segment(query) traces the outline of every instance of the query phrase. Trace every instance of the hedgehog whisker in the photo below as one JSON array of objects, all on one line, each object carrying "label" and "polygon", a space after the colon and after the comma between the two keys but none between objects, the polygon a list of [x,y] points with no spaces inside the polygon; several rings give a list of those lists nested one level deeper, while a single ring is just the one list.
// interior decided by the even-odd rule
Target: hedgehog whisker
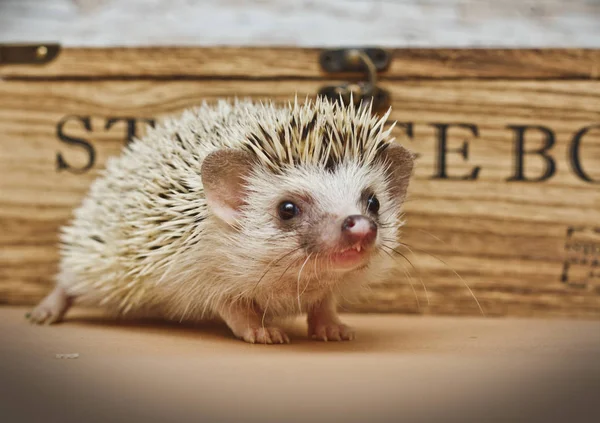
[{"label": "hedgehog whisker", "polygon": [[264,278],[268,272],[282,260],[295,252],[296,252],[302,248],[303,247],[299,247],[287,252],[275,259],[270,263],[267,266],[264,272],[255,285],[252,291],[253,292]]},{"label": "hedgehog whisker", "polygon": [[420,301],[416,291],[413,283],[412,277],[409,273],[405,268],[403,268],[403,272],[404,272],[409,282],[411,289],[413,292],[415,299],[416,299],[417,309],[420,313],[421,310]]},{"label": "hedgehog whisker", "polygon": [[283,278],[285,274],[291,267],[299,262],[302,258],[301,257],[295,259],[285,268],[283,272],[278,279],[276,283],[280,282]]},{"label": "hedgehog whisker", "polygon": [[[316,254],[313,260],[314,264],[314,278],[317,279],[319,275],[317,266],[319,253],[316,253]],[[310,276],[309,279],[305,285],[302,292],[301,291],[300,296],[302,296],[305,292],[310,282]]]},{"label": "hedgehog whisker", "polygon": [[386,254],[391,258],[394,258],[394,256],[389,252],[387,250],[381,249],[380,251]]},{"label": "hedgehog whisker", "polygon": [[[338,301],[337,306],[345,312],[350,312],[350,310],[342,304],[339,302]],[[339,295],[346,303],[350,303],[344,296],[341,290],[337,289],[337,295]]]},{"label": "hedgehog whisker", "polygon": [[390,228],[393,229],[397,227],[397,225],[391,224],[378,224],[379,228],[382,228],[386,229]]},{"label": "hedgehog whisker", "polygon": [[[331,289],[332,294],[335,290],[335,294],[336,298],[337,296],[341,297],[344,301],[345,302],[349,304],[354,304],[353,302],[349,300],[344,296],[343,292],[340,287],[336,284],[332,284]],[[344,311],[348,311],[348,309],[344,307],[340,304],[338,304]]]},{"label": "hedgehog whisker", "polygon": [[[410,286],[413,292],[416,302],[418,311],[420,311],[421,310],[420,303],[418,296],[413,284],[412,277],[404,267],[403,266],[403,271],[408,280]],[[398,252],[397,253],[401,256],[416,270],[410,261],[402,254]],[[390,250],[395,252],[393,248],[388,246],[382,243],[382,247],[390,249]],[[388,252],[388,254],[390,254],[391,255],[392,254]],[[386,250],[381,250],[384,251]]]},{"label": "hedgehog whisker", "polygon": [[[418,273],[418,271],[417,269],[409,259],[403,254],[394,248],[384,243],[382,243],[382,247],[386,248],[402,257],[413,269],[414,271]],[[401,243],[400,245],[407,247],[406,246],[406,245]]]},{"label": "hedgehog whisker", "polygon": [[318,270],[317,263],[318,265],[318,259],[319,253],[317,252],[314,259],[314,270],[315,278],[317,279],[319,275]]},{"label": "hedgehog whisker", "polygon": [[[430,306],[430,300],[427,288],[423,281],[420,271],[417,271],[418,276],[421,284],[424,290],[426,297],[428,306]],[[412,249],[406,244],[400,242],[400,245],[403,246],[409,250],[415,259],[416,259],[416,255]]]},{"label": "hedgehog whisker", "polygon": [[283,278],[285,274],[293,265],[298,263],[301,259],[302,258],[296,258],[287,266],[279,277],[275,284],[279,283]]},{"label": "hedgehog whisker", "polygon": [[408,248],[412,248],[416,250],[424,253],[441,262],[452,271],[455,275],[463,284],[467,289],[477,305],[481,314],[485,317],[486,315],[480,303],[472,290],[464,279],[460,275],[457,271],[450,266],[445,261],[433,254],[426,251],[413,246],[409,246],[408,244],[400,242],[399,244],[404,247],[408,249]]},{"label": "hedgehog whisker", "polygon": [[402,205],[407,201],[406,199],[399,203],[393,201],[389,203],[389,207],[382,207],[379,211],[379,215],[384,215],[390,213],[394,214],[398,214],[400,218],[401,217],[405,214],[404,210],[402,209]]},{"label": "hedgehog whisker", "polygon": [[[299,313],[302,313],[300,295],[301,297],[300,290],[300,280],[302,272],[305,266],[309,260],[312,255],[312,253],[310,253],[300,268],[299,271],[297,279],[297,287],[298,301]],[[306,285],[307,287],[309,282],[308,281]]]},{"label": "hedgehog whisker", "polygon": [[268,309],[269,303],[272,297],[272,295],[271,294],[268,298],[264,308],[262,317],[261,321],[261,325],[264,332],[265,329],[265,327],[264,323],[266,314]]},{"label": "hedgehog whisker", "polygon": [[389,207],[379,210],[379,215],[384,215],[394,210],[396,210],[398,209],[398,205],[394,203],[392,203]]},{"label": "hedgehog whisker", "polygon": [[416,230],[417,230],[427,235],[428,235],[438,241],[446,245],[450,245],[448,243],[444,241],[440,238],[429,232],[419,228],[416,228]]},{"label": "hedgehog whisker", "polygon": [[[424,283],[420,270],[416,268],[410,260],[404,255],[396,251],[392,248],[392,250],[396,253],[400,255],[410,264],[413,269],[417,274],[419,281],[422,286],[425,293],[426,298],[427,302],[427,305],[430,306],[430,300],[429,296],[428,291],[425,284]],[[411,253],[416,260],[416,254],[410,249],[408,245],[400,243],[398,243],[408,249]],[[384,239],[384,241],[393,241],[389,239],[388,239]],[[391,248],[387,245],[384,245],[388,248]]]}]

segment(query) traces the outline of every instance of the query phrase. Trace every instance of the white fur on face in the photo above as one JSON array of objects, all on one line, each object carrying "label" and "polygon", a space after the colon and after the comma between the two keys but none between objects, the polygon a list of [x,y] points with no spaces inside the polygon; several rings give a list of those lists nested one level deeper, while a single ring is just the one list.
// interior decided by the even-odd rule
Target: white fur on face
[{"label": "white fur on face", "polygon": [[[258,170],[248,182],[248,197],[241,221],[241,230],[237,235],[245,246],[252,245],[252,250],[261,263],[268,262],[287,251],[298,249],[297,254],[307,256],[309,252],[304,242],[316,233],[318,237],[313,239],[313,252],[325,252],[336,247],[342,223],[346,217],[353,215],[364,215],[372,217],[378,224],[378,236],[376,242],[376,248],[385,240],[395,240],[400,226],[400,215],[401,199],[393,198],[388,194],[385,170],[382,166],[374,165],[368,166],[355,162],[348,162],[339,166],[332,172],[317,166],[300,166],[288,169],[284,174],[275,176],[271,172]],[[278,205],[284,201],[291,201],[301,208],[301,214],[288,230],[278,217]],[[373,194],[380,200],[380,213],[376,216],[371,216],[367,210],[365,200],[365,192]]]}]

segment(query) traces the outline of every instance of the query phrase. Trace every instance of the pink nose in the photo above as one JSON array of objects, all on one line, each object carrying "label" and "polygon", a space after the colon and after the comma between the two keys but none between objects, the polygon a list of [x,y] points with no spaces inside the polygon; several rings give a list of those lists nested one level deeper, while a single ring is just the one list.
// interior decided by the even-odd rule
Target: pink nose
[{"label": "pink nose", "polygon": [[373,220],[365,216],[358,215],[347,216],[342,225],[342,235],[348,243],[355,244],[359,242],[364,246],[372,244],[377,236],[377,226]]}]

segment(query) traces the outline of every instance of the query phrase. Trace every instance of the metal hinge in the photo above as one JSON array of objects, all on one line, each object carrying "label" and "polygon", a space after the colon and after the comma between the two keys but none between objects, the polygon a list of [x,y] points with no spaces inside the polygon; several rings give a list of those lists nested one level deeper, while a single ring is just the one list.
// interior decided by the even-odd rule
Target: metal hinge
[{"label": "metal hinge", "polygon": [[11,65],[34,64],[45,64],[56,58],[60,51],[60,44],[44,43],[42,44],[0,44],[0,65]]},{"label": "metal hinge", "polygon": [[381,110],[390,106],[391,101],[390,92],[377,86],[377,73],[387,70],[391,61],[391,56],[387,51],[377,48],[349,48],[345,49],[326,50],[321,53],[319,59],[322,70],[329,73],[366,73],[366,81],[348,82],[337,85],[322,87],[318,93],[334,101],[342,101],[347,104],[351,101],[356,105],[362,102],[372,102],[374,111]]}]

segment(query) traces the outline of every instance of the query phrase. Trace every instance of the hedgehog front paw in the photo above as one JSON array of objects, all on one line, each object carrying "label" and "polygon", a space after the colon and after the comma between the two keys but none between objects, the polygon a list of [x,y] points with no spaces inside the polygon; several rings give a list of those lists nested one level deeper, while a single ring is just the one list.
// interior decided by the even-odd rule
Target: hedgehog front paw
[{"label": "hedgehog front paw", "polygon": [[61,287],[57,287],[45,298],[29,313],[27,313],[26,317],[31,323],[38,324],[53,324],[61,321],[71,304],[72,300]]},{"label": "hedgehog front paw", "polygon": [[240,338],[246,342],[254,344],[254,343],[263,344],[289,344],[290,340],[284,331],[276,327],[265,327],[253,328],[249,327],[241,334]]},{"label": "hedgehog front paw", "polygon": [[348,326],[340,323],[326,323],[322,324],[309,325],[309,336],[314,340],[327,342],[328,341],[346,341],[353,340],[355,336],[354,330]]},{"label": "hedgehog front paw", "polygon": [[264,327],[264,312],[256,307],[248,307],[248,305],[234,302],[220,311],[220,315],[236,337],[246,342],[254,344],[256,343],[263,344],[279,344],[290,343],[290,339],[281,328],[269,326]]}]

